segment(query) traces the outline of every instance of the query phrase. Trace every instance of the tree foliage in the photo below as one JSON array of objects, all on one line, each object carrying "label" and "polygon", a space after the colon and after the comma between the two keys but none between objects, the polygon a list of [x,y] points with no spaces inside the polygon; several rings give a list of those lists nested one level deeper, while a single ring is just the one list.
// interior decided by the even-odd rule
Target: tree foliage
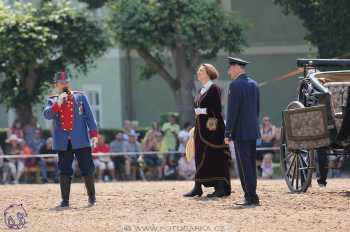
[{"label": "tree foliage", "polygon": [[103,54],[109,45],[108,38],[103,28],[95,21],[91,20],[87,13],[83,11],[78,11],[71,7],[67,1],[60,1],[55,4],[47,1],[37,8],[30,4],[26,4],[18,3],[12,8],[7,7],[3,2],[0,2],[0,73],[2,76],[0,87],[0,102],[6,104],[7,106],[16,108],[19,117],[24,121],[30,120],[31,114],[31,107],[40,101],[53,79],[53,74],[58,71],[70,65],[79,72],[86,72],[90,66],[94,64],[95,59]]},{"label": "tree foliage", "polygon": [[216,1],[212,0],[169,0],[165,1],[161,0],[118,0],[109,4],[112,14],[110,20],[110,26],[115,35],[115,39],[119,46],[123,48],[132,49],[136,50],[153,72],[143,70],[143,73],[157,73],[167,82],[170,88],[174,91],[180,113],[185,116],[185,120],[188,120],[193,114],[191,109],[184,109],[188,104],[190,107],[193,100],[192,91],[194,86],[193,81],[194,71],[203,59],[208,59],[215,58],[220,50],[230,53],[240,52],[245,43],[242,26],[233,12],[222,9]]},{"label": "tree foliage", "polygon": [[348,25],[350,21],[350,1],[346,0],[328,1],[330,0],[275,0],[276,3],[282,6],[287,14],[291,12],[298,16],[303,22],[303,24],[308,31],[306,38],[309,41],[318,48],[320,58],[329,58],[343,55],[350,52],[350,43],[347,41],[350,36],[350,29]]}]

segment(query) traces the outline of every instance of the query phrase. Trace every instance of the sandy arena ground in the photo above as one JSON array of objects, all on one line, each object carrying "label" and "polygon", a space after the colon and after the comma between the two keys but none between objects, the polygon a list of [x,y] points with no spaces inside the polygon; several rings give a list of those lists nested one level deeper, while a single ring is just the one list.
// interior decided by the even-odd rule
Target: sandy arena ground
[{"label": "sandy arena ground", "polygon": [[[304,194],[290,194],[283,180],[273,180],[259,181],[258,188],[262,203],[261,207],[237,210],[232,208],[232,203],[242,198],[242,194],[239,181],[233,179],[232,184],[234,193],[229,197],[222,199],[210,200],[205,197],[193,199],[186,199],[182,197],[183,193],[191,189],[193,182],[134,182],[97,183],[97,194],[98,204],[94,207],[86,208],[86,198],[84,186],[80,184],[73,184],[71,198],[71,209],[58,211],[53,208],[57,204],[59,197],[59,186],[54,184],[42,185],[12,185],[0,186],[0,208],[4,209],[12,203],[23,204],[28,214],[26,227],[20,231],[82,231],[89,232],[112,231],[223,231],[315,231],[350,231],[350,179],[329,180],[328,188],[319,188],[314,180],[312,189]],[[0,224],[0,231],[13,231],[6,227],[2,218]],[[212,189],[206,189],[205,194],[210,193]]]}]

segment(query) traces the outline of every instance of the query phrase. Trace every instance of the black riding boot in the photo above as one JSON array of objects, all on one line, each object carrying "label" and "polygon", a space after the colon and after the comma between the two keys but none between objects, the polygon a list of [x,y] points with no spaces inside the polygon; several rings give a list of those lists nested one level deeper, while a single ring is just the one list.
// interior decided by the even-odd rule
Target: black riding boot
[{"label": "black riding boot", "polygon": [[216,187],[215,186],[215,191],[212,193],[207,195],[207,197],[211,198],[214,197],[220,197],[229,196],[231,193],[230,185],[229,187],[225,181],[218,181]]},{"label": "black riding boot", "polygon": [[60,184],[61,194],[62,200],[60,204],[60,207],[69,207],[69,201],[70,191],[71,181],[71,177],[66,175],[60,175]]},{"label": "black riding boot", "polygon": [[88,197],[88,202],[91,206],[96,204],[95,188],[94,181],[94,175],[91,175],[83,177],[84,178],[85,186],[87,191]]},{"label": "black riding boot", "polygon": [[185,197],[190,197],[201,196],[203,193],[201,186],[201,183],[197,182],[196,181],[193,189],[191,189],[193,190],[183,195]]}]

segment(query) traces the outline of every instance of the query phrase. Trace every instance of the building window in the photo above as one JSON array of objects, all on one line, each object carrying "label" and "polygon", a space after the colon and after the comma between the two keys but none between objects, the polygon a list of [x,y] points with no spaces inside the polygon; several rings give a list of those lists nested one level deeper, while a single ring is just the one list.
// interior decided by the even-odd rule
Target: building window
[{"label": "building window", "polygon": [[84,85],[83,87],[84,91],[87,96],[93,112],[94,116],[99,127],[101,127],[103,126],[102,113],[101,88],[101,86],[99,85]]}]

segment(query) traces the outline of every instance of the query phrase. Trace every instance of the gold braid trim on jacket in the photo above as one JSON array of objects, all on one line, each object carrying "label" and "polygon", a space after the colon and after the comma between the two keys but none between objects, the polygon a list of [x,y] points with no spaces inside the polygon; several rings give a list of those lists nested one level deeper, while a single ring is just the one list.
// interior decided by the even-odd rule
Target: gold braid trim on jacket
[{"label": "gold braid trim on jacket", "polygon": [[202,136],[200,128],[199,120],[198,116],[196,119],[196,123],[198,131],[199,136],[201,141],[206,144],[206,145],[210,147],[219,149],[228,148],[228,145],[225,144],[219,145],[214,144],[208,141]]}]

